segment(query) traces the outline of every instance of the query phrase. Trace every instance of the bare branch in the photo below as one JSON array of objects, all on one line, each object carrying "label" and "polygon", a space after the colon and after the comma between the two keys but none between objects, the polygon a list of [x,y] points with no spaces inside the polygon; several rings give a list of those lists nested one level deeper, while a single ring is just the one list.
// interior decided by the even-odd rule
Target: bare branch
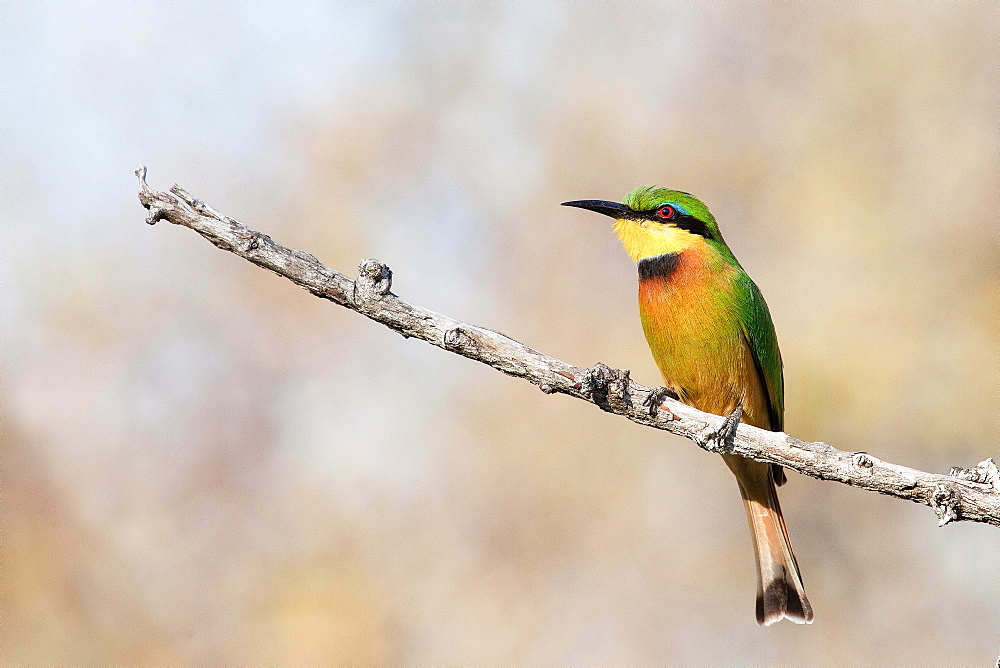
[{"label": "bare branch", "polygon": [[1000,526],[1000,473],[994,460],[989,458],[970,470],[953,468],[949,475],[929,473],[885,462],[865,453],[841,451],[824,442],[804,442],[780,432],[771,432],[741,423],[734,431],[735,420],[704,413],[630,380],[628,371],[612,369],[600,363],[591,368],[574,366],[544,354],[495,331],[464,323],[406,302],[390,291],[392,275],[388,267],[374,260],[362,260],[356,281],[324,265],[310,254],[287,248],[199,201],[175,184],[168,193],[151,190],[145,181],[146,167],[138,168],[140,202],[150,211],[146,220],[151,225],[162,219],[192,229],[219,247],[286,278],[314,294],[358,312],[408,337],[418,338],[443,349],[486,364],[509,375],[524,378],[546,393],[561,393],[587,401],[608,412],[688,438],[710,452],[724,451],[779,465],[821,480],[831,480],[930,506],[938,516],[940,526],[953,521],[968,520]]}]

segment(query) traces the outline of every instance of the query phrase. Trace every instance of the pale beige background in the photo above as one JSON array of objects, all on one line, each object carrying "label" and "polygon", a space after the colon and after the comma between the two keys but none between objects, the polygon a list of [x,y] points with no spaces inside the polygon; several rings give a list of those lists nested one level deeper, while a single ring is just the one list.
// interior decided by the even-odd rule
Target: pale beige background
[{"label": "pale beige background", "polygon": [[219,209],[351,275],[361,257],[376,257],[394,268],[396,293],[427,307],[495,329],[578,365],[604,361],[651,385],[658,380],[637,321],[634,271],[603,220],[557,206],[568,199],[618,198],[634,187],[654,183],[695,192],[706,201],[771,306],[785,358],[788,432],[937,472],[998,455],[998,10],[984,3],[236,3],[4,3],[0,8],[2,223],[0,234],[0,519],[0,657],[6,664],[153,663],[492,665],[991,663],[1000,643],[1000,533],[990,526],[937,526],[930,509],[792,475],[781,496],[817,620],[812,627],[756,627],[750,542],[735,484],[721,462],[685,441],[628,423],[381,328],[216,249],[186,229],[144,226],[132,171],[145,161],[155,188],[178,182]]}]

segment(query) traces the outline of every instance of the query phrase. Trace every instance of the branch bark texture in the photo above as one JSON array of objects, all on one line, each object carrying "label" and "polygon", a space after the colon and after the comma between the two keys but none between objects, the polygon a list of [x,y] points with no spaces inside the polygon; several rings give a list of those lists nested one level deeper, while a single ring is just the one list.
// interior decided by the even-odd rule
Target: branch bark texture
[{"label": "branch bark texture", "polygon": [[355,311],[407,337],[417,338],[443,349],[483,363],[512,376],[526,379],[546,394],[559,393],[569,395],[636,422],[688,438],[708,451],[733,453],[782,466],[811,477],[838,482],[927,505],[935,511],[940,525],[965,519],[1000,526],[1000,471],[992,457],[969,469],[953,468],[949,474],[933,474],[883,461],[863,452],[841,451],[826,443],[801,441],[781,432],[771,432],[741,423],[736,429],[722,417],[708,414],[668,398],[650,397],[654,391],[631,380],[627,370],[612,369],[600,363],[588,369],[560,361],[495,331],[468,324],[409,303],[391,292],[392,272],[376,260],[362,260],[355,281],[326,266],[310,254],[281,246],[268,236],[212,209],[175,184],[167,193],[148,188],[145,166],[137,170],[140,203],[148,209],[147,224],[163,220],[194,230],[220,248],[270,270],[314,294]]}]

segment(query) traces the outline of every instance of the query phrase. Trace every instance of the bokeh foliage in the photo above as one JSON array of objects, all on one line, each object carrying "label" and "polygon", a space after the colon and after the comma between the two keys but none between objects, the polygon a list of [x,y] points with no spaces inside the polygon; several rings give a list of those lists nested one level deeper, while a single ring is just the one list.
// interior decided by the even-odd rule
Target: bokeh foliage
[{"label": "bokeh foliage", "polygon": [[144,227],[131,170],[145,161],[155,188],[177,181],[213,206],[349,274],[363,256],[390,264],[396,293],[418,304],[501,331],[571,363],[622,366],[647,385],[658,379],[638,326],[634,270],[603,223],[557,206],[568,199],[615,199],[645,183],[690,190],[706,201],[771,307],[785,359],[788,432],[937,472],[997,455],[998,417],[998,11],[992,3],[824,3],[240,4],[7,3],[0,7],[0,93],[4,99],[0,268],[0,470],[3,476],[0,593],[3,663],[551,664],[776,663],[985,663],[997,649],[1000,541],[993,527],[955,525],[939,530],[929,509],[793,475],[781,497],[817,620],[812,627],[755,626],[751,548],[735,484],[722,463],[687,442],[636,426],[391,333],[211,247],[188,230]]}]

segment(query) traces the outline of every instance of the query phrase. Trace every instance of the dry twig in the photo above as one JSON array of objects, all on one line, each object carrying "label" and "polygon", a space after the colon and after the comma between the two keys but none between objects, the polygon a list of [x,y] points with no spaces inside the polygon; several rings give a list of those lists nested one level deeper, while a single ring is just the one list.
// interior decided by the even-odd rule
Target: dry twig
[{"label": "dry twig", "polygon": [[941,526],[953,521],[968,520],[1000,526],[1000,471],[992,457],[969,469],[953,468],[948,475],[929,473],[885,462],[862,452],[844,452],[822,442],[804,442],[780,432],[771,432],[740,423],[734,434],[722,417],[704,413],[674,400],[656,394],[650,407],[651,389],[632,381],[627,370],[612,369],[600,363],[591,368],[574,366],[541,353],[502,334],[441,315],[402,300],[390,291],[392,275],[388,267],[374,260],[362,260],[356,281],[327,267],[310,254],[286,248],[264,235],[202,203],[175,184],[168,193],[151,190],[145,181],[146,167],[138,168],[140,202],[150,211],[145,221],[152,225],[161,219],[193,229],[216,245],[294,282],[314,294],[351,309],[402,334],[486,364],[509,375],[524,378],[546,393],[563,393],[592,403],[604,410],[688,438],[709,451],[723,449],[764,462],[773,463],[818,479],[835,481],[931,506],[936,512]]}]

